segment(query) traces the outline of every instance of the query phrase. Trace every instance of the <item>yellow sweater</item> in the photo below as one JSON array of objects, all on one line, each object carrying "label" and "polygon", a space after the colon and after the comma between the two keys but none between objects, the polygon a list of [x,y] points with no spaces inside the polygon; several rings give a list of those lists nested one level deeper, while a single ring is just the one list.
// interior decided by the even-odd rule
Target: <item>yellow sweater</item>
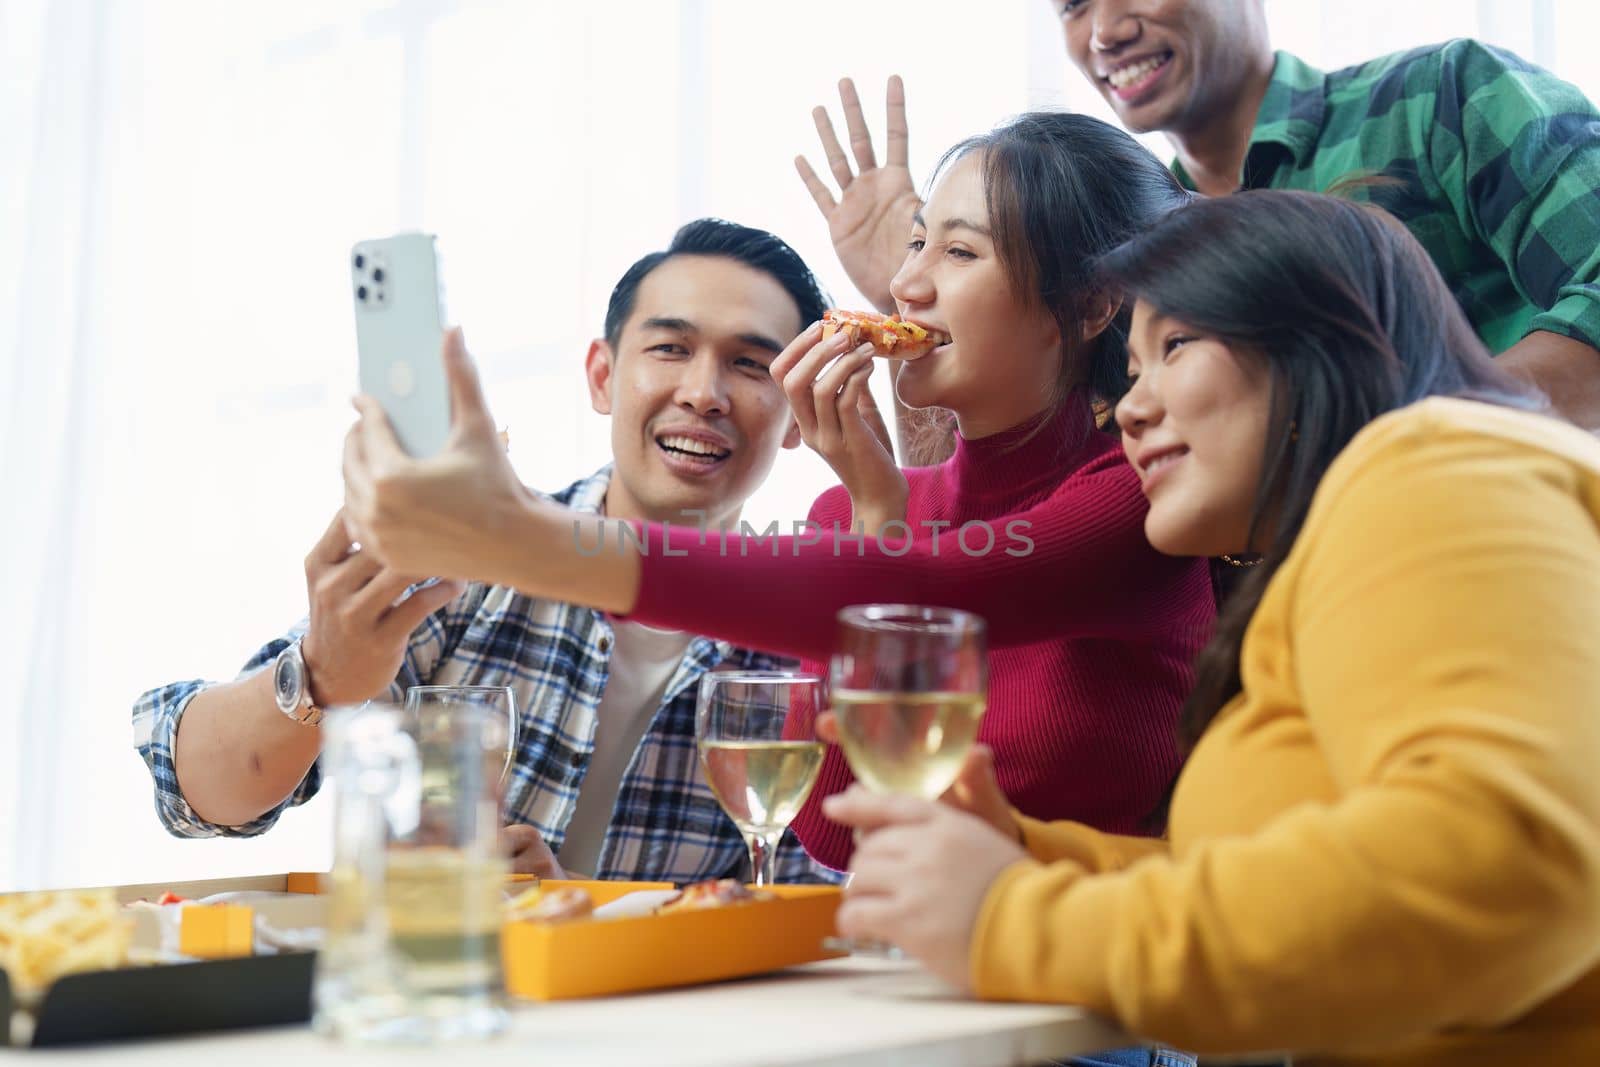
[{"label": "yellow sweater", "polygon": [[1170,844],[1112,837],[1075,824],[1023,821],[1032,858],[1006,869],[986,897],[974,935],[971,979],[983,998],[1077,1002],[1110,1016],[1135,1033],[1195,1051],[1301,1050],[1295,1062],[1449,1066],[1600,1063],[1600,440],[1552,420],[1458,400],[1433,399],[1375,421],[1353,440],[1321,484],[1300,539],[1267,590],[1242,644],[1243,692],[1218,715],[1184,769],[1171,805]]}]

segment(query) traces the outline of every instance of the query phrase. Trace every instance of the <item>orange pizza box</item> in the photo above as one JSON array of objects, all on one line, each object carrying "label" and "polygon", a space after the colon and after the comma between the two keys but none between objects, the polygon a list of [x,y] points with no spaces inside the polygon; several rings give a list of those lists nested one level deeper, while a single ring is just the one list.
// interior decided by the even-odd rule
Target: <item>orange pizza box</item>
[{"label": "orange pizza box", "polygon": [[252,892],[311,895],[320,893],[324,874],[296,872],[284,874],[272,874],[215,879],[113,886],[117,898],[125,903],[140,900],[159,900],[165,893],[192,900],[199,900],[222,893],[248,893]]},{"label": "orange pizza box", "polygon": [[226,958],[254,955],[253,931],[255,911],[249,906],[225,904],[192,904],[183,908],[180,914],[179,933],[179,953],[199,958]]},{"label": "orange pizza box", "polygon": [[[142,886],[116,887],[117,898],[126,901],[184,898],[184,902],[157,908],[136,910],[135,944],[142,947],[175,949],[183,955],[204,960],[253,956],[257,949],[255,938],[258,917],[276,929],[322,928],[326,920],[327,900],[318,894],[321,876],[312,873],[178,883],[172,887]],[[159,929],[163,920],[174,925],[162,937]]]},{"label": "orange pizza box", "polygon": [[[592,918],[561,923],[507,922],[502,933],[502,953],[507,990],[517,997],[539,1000],[576,998],[688,985],[754,975],[835,956],[822,946],[823,939],[835,934],[834,921],[841,891],[833,886],[769,886],[778,899],[628,918]],[[633,892],[661,887],[642,883],[581,883],[546,881],[542,889],[570,885],[599,887],[594,900],[598,907]]]},{"label": "orange pizza box", "polygon": [[[165,893],[208,903],[130,909],[133,947],[147,956],[155,949],[181,946],[185,954],[213,956],[193,962],[150,963],[67,975],[56,980],[33,1005],[31,1033],[7,1032],[15,998],[0,968],[0,1048],[10,1041],[37,1047],[305,1022],[309,1019],[314,952],[281,950],[275,955],[247,955],[245,939],[260,930],[249,921],[252,915],[280,928],[323,926],[327,899],[318,895],[321,875],[291,874],[190,882],[112,887],[119,902],[158,901]],[[502,941],[507,989],[516,996],[539,1000],[582,997],[694,984],[756,974],[829,957],[820,942],[833,932],[839,889],[823,886],[778,886],[771,889],[779,899],[631,918],[601,918],[558,924],[516,922],[505,924]],[[507,889],[583,887],[601,907],[642,891],[674,889],[670,883],[559,881],[512,876]]]}]

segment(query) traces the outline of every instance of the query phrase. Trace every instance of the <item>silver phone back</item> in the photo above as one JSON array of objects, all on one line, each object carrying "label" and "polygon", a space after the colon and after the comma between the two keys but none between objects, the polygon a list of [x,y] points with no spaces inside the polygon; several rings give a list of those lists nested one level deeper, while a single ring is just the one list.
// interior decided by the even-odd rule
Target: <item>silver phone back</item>
[{"label": "silver phone back", "polygon": [[442,362],[443,312],[434,236],[427,234],[403,234],[387,238],[358,242],[350,254],[351,288],[355,311],[361,391],[379,400],[403,448],[412,456],[428,457],[443,449],[450,429],[449,393]]}]

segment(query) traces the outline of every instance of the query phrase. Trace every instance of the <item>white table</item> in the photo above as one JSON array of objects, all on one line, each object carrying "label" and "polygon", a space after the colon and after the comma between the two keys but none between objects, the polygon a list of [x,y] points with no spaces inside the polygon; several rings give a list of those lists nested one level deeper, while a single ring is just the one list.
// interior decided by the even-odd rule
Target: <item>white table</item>
[{"label": "white table", "polygon": [[1053,1006],[976,1003],[962,998],[914,965],[854,959],[812,964],[765,977],[674,991],[518,1006],[510,1035],[498,1041],[421,1050],[343,1049],[302,1028],[197,1036],[67,1050],[40,1059],[122,1067],[239,1067],[256,1064],[289,1067],[325,1062],[415,1063],[443,1067],[642,1067],[754,1067],[760,1065],[855,1067],[1020,1067],[1132,1043],[1120,1031],[1081,1009]]}]

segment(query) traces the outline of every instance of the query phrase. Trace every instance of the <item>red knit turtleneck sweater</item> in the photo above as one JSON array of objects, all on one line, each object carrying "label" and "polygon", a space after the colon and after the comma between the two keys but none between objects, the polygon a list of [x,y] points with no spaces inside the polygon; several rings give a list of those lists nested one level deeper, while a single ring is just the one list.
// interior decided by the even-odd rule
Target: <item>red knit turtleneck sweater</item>
[{"label": "red knit turtleneck sweater", "polygon": [[[1074,399],[1033,434],[1020,429],[973,441],[959,438],[954,456],[939,466],[906,470],[913,541],[837,538],[832,530],[849,531],[851,504],[843,486],[828,490],[813,506],[810,517],[824,529],[819,540],[792,536],[764,540],[707,534],[704,545],[689,529],[650,527],[634,619],[801,657],[816,667],[830,654],[838,608],[861,603],[915,603],[971,610],[989,620],[990,690],[979,739],[994,749],[997,781],[1015,807],[1034,818],[1077,820],[1108,832],[1139,833],[1162,799],[1181,762],[1176,716],[1192,681],[1192,660],[1209,633],[1215,608],[1204,562],[1160,555],[1142,532],[1147,502],[1117,440],[1095,430],[1086,400]],[[830,747],[817,787],[793,827],[812,856],[833,867],[846,867],[851,850],[850,831],[822,817],[819,801],[853,780],[839,750]],[[982,528],[960,529],[978,519],[994,531],[992,548]]]}]

